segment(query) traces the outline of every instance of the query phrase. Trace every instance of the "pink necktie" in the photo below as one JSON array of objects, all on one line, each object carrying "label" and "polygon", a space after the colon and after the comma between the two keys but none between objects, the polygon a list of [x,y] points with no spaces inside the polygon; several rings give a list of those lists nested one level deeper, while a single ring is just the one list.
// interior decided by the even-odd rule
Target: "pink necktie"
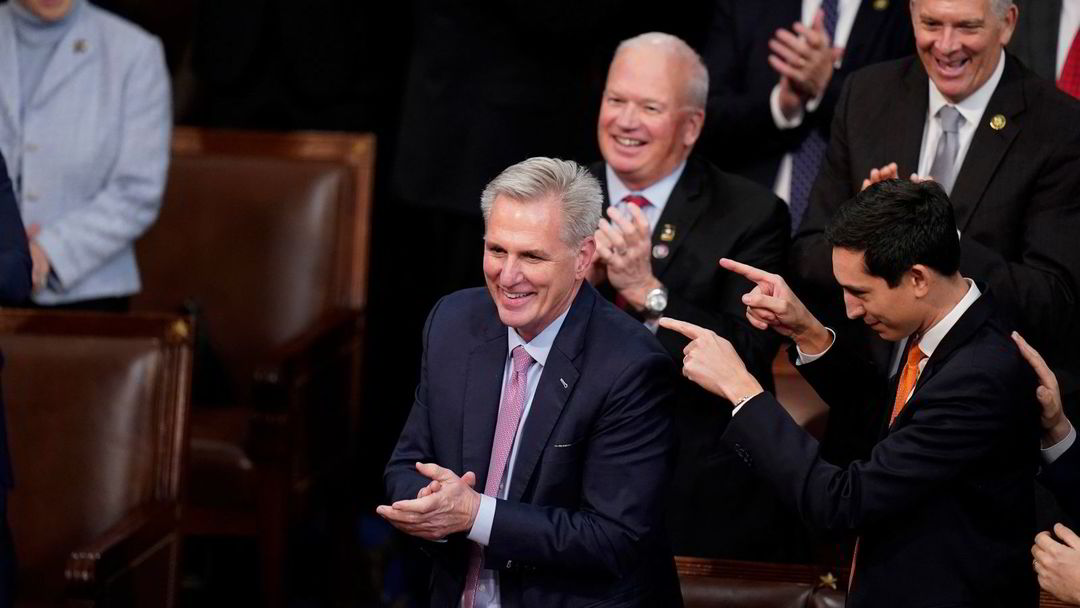
[{"label": "pink necktie", "polygon": [[[491,453],[484,494],[491,497],[498,497],[500,487],[526,401],[527,383],[527,373],[534,361],[523,346],[518,345],[512,352],[512,372],[501,401]],[[473,544],[471,553],[462,602],[463,608],[473,608],[477,584],[482,562],[482,550],[479,544]]]}]

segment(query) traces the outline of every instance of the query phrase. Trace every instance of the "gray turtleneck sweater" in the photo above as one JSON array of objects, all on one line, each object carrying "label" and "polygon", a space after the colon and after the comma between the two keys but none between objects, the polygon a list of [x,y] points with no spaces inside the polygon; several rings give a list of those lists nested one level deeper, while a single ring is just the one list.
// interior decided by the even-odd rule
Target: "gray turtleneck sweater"
[{"label": "gray turtleneck sweater", "polygon": [[17,61],[19,75],[21,111],[20,121],[24,120],[28,106],[60,41],[77,20],[83,8],[84,0],[73,0],[71,10],[63,17],[55,21],[46,21],[30,12],[19,0],[10,0],[16,37]]}]

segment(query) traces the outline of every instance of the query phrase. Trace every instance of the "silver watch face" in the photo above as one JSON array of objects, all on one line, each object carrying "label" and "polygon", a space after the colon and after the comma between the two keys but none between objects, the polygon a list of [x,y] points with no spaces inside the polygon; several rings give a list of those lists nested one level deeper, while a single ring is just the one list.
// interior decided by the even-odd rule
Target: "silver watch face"
[{"label": "silver watch face", "polygon": [[646,296],[645,303],[646,310],[655,313],[662,313],[666,307],[668,298],[665,290],[659,288],[651,290]]}]

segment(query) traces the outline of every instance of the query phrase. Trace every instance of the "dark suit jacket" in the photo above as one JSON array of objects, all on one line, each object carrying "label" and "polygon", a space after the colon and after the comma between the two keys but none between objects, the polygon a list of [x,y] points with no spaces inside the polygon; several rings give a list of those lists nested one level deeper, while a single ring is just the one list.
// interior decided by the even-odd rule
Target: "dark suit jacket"
[{"label": "dark suit jacket", "polygon": [[791,29],[794,22],[801,20],[802,0],[720,0],[715,3],[714,16],[703,56],[709,69],[711,86],[705,129],[699,149],[721,168],[742,174],[772,189],[782,156],[794,151],[810,130],[817,130],[827,142],[834,108],[844,81],[853,71],[874,63],[906,56],[914,51],[912,28],[908,0],[893,0],[879,10],[872,0],[863,0],[856,15],[840,69],[836,71],[818,109],[806,115],[800,128],[778,130],[769,108],[769,97],[780,77],[768,64],[768,42],[779,28]]},{"label": "dark suit jacket", "polygon": [[1019,11],[1016,29],[1007,49],[1030,69],[1043,78],[1055,81],[1060,19],[1062,7],[1062,0],[1016,0]]},{"label": "dark suit jacket", "polygon": [[[1017,320],[1018,330],[1041,350],[1054,367],[1065,394],[1076,392],[1080,360],[1066,350],[1080,338],[1077,301],[1080,296],[1080,250],[1073,235],[1080,234],[1080,128],[1080,102],[1073,100],[1008,56],[1002,78],[990,100],[950,195],[961,237],[961,274],[991,286],[1004,313]],[[822,234],[838,206],[855,195],[871,169],[896,161],[902,177],[916,172],[928,103],[928,78],[918,58],[910,58],[873,66],[851,76],[838,104],[828,153],[811,195],[810,206],[792,245],[793,282],[798,293],[818,317],[837,328],[845,325],[842,293],[831,272],[831,249]],[[855,428],[831,416],[828,442],[832,442],[833,428]],[[1005,127],[996,131],[989,124],[996,114],[1005,117]],[[869,344],[878,343],[879,362],[886,358],[882,342],[871,336]]]},{"label": "dark suit jacket", "polygon": [[1075,519],[1080,518],[1080,448],[1075,444],[1051,464],[1044,466],[1039,476],[1039,480],[1054,494],[1060,505],[1069,516]]},{"label": "dark suit jacket", "polygon": [[[583,284],[552,347],[518,443],[518,452],[507,500],[499,500],[485,557],[487,567],[499,570],[502,605],[509,607],[602,606],[681,606],[673,562],[662,527],[662,503],[673,460],[668,406],[675,371],[669,357],[642,326],[598,296],[591,286]],[[385,472],[388,494],[392,500],[414,498],[427,481],[413,470],[416,461],[436,462],[460,474],[471,470],[477,474],[477,488],[484,485],[497,418],[503,369],[507,353],[507,332],[487,291],[473,288],[446,296],[433,308],[425,330],[421,378],[412,411]],[[444,543],[426,543],[434,559],[431,606],[457,607],[463,587],[470,543],[461,534]]]},{"label": "dark suit jacket", "polygon": [[[24,302],[30,297],[31,283],[31,260],[25,231],[15,199],[12,184],[8,175],[4,159],[0,155],[0,305],[16,305]],[[12,487],[13,477],[7,441],[6,426],[2,398],[0,398],[0,493]],[[0,355],[0,368],[4,360]]]},{"label": "dark suit jacket", "polygon": [[[768,190],[744,178],[720,171],[701,157],[691,156],[657,223],[651,242],[669,248],[667,257],[652,257],[652,272],[669,289],[669,303],[664,315],[703,326],[730,340],[752,373],[765,385],[772,387],[772,362],[780,343],[775,332],[761,332],[748,325],[740,297],[754,287],[750,282],[717,266],[720,257],[729,257],[771,272],[782,272],[786,258],[790,223],[787,207]],[[730,406],[685,378],[679,378],[673,415],[679,443],[668,511],[668,526],[675,554],[750,559],[765,561],[805,559],[799,522],[777,504],[720,439],[730,417]],[[679,333],[660,328],[656,336],[679,367],[688,341]],[[590,168],[604,185],[607,204],[606,171],[601,162]],[[674,228],[674,239],[669,242],[662,239],[665,224]],[[615,291],[606,283],[600,290],[608,299],[614,299]]]},{"label": "dark suit jacket", "polygon": [[724,438],[811,524],[829,531],[854,532],[861,536],[849,607],[1035,607],[1037,598],[1029,551],[1034,533],[1034,478],[1038,455],[1037,405],[1034,401],[1035,377],[1007,335],[1010,328],[996,317],[992,297],[986,293],[968,309],[930,357],[907,404],[891,427],[886,429],[898,378],[886,383],[865,360],[848,351],[842,335],[822,358],[799,369],[832,408],[870,408],[879,413],[879,440],[868,459],[841,468],[822,460],[817,442],[797,426],[769,393],[750,400],[731,422]]}]

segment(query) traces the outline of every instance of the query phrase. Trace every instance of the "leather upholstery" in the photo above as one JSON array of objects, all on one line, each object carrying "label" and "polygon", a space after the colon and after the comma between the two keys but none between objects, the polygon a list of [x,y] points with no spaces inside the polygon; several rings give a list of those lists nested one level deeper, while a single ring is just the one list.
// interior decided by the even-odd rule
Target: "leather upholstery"
[{"label": "leather upholstery", "polygon": [[[168,321],[112,315],[0,310],[0,347],[6,360],[2,381],[8,416],[16,485],[9,499],[9,516],[18,551],[20,596],[29,602],[58,603],[65,591],[65,566],[72,552],[100,537],[126,517],[144,505],[176,503],[180,494],[182,449],[187,420],[190,351],[187,347],[187,325],[175,317]],[[155,582],[159,593],[174,591],[175,569],[166,568]],[[182,335],[174,334],[167,323],[182,323]]]}]

